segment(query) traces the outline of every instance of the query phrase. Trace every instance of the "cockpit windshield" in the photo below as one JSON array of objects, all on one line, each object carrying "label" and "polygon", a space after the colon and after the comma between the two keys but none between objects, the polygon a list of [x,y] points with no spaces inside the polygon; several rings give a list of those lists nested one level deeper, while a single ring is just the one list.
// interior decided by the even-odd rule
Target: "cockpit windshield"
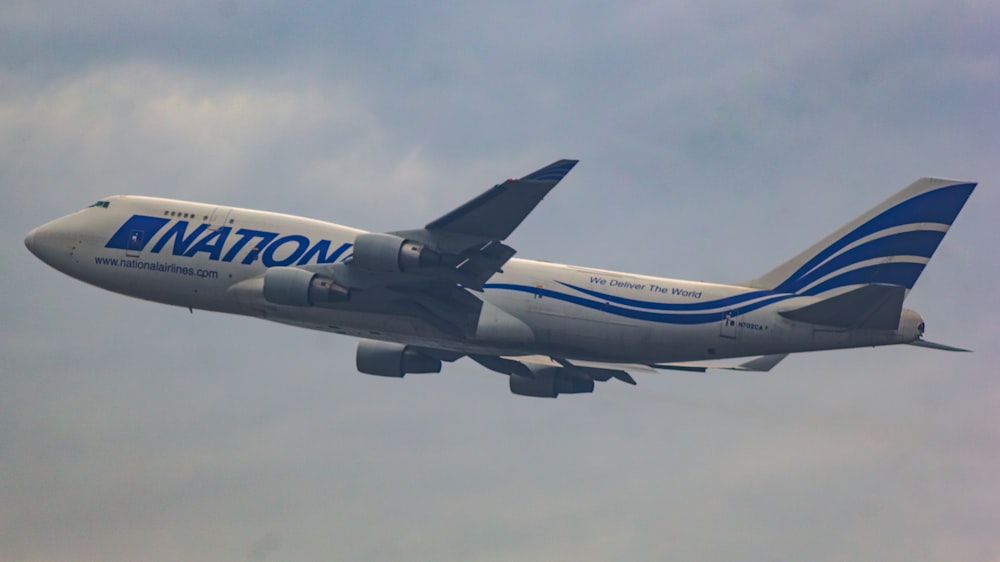
[{"label": "cockpit windshield", "polygon": [[98,201],[89,206],[90,207],[97,207],[108,208],[110,203],[107,201]]}]

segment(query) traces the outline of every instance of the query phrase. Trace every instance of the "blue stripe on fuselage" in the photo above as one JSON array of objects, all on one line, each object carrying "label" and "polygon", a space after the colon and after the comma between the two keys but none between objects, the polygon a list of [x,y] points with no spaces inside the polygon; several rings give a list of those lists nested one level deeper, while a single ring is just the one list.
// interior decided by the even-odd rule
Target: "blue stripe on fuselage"
[{"label": "blue stripe on fuselage", "polygon": [[770,297],[747,305],[738,309],[730,309],[707,313],[680,314],[676,313],[660,313],[621,307],[605,302],[592,300],[544,288],[517,284],[495,283],[483,285],[485,289],[507,290],[527,293],[571,303],[598,311],[629,318],[653,322],[686,325],[704,324],[722,321],[728,314],[741,315],[780,301],[795,297],[798,295],[782,294],[776,294]]},{"label": "blue stripe on fuselage", "polygon": [[626,298],[581,287],[559,281],[556,281],[561,285],[591,296],[611,302],[628,306],[653,310],[673,310],[680,311],[709,310],[724,307],[728,307],[759,298],[775,294],[775,292],[766,290],[754,291],[730,297],[707,301],[690,303],[667,303]]}]

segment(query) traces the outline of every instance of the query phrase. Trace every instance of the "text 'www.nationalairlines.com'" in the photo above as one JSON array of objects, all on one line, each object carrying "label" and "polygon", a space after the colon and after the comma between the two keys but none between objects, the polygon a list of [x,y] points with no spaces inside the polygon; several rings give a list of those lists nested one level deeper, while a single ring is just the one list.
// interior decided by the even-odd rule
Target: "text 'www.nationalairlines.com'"
[{"label": "text 'www.nationalairlines.com'", "polygon": [[190,268],[169,263],[154,261],[148,261],[130,258],[126,259],[102,257],[95,257],[95,264],[106,266],[149,271],[163,273],[168,273],[210,279],[215,279],[219,277],[218,271],[212,270]]}]

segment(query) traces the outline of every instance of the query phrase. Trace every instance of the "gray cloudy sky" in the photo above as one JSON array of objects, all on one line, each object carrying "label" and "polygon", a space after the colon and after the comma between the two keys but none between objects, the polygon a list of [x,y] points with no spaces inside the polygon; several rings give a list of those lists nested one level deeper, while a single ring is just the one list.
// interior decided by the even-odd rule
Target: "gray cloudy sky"
[{"label": "gray cloudy sky", "polygon": [[[997,229],[1000,138],[1000,4],[985,1],[783,2],[316,3],[255,1],[6,0],[0,11],[0,353],[0,561],[588,560],[1000,561],[1000,406]],[[387,380],[355,373],[352,340],[248,319],[188,311],[116,296],[65,277],[30,256],[21,242],[28,229],[114,193],[148,194],[283,211],[380,231],[419,226],[492,185],[567,156],[583,161],[510,239],[523,256],[682,278],[733,281],[754,277],[924,174],[982,182],[907,303],[924,314],[930,338],[976,349],[965,356],[908,348],[821,353],[792,357],[768,375],[644,375],[635,389],[611,382],[589,396],[534,401],[508,395],[505,378],[462,360],[439,375]]]}]

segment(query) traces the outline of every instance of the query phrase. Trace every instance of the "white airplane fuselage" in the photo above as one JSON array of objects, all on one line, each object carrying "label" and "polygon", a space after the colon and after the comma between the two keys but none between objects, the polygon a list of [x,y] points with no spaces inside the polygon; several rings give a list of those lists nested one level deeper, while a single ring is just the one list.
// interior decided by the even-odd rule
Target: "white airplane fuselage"
[{"label": "white airplane fuselage", "polygon": [[142,196],[113,196],[95,205],[36,228],[25,241],[29,249],[52,267],[95,286],[134,297],[182,307],[244,315],[319,330],[438,349],[498,356],[542,355],[568,359],[649,364],[907,343],[919,339],[923,323],[916,311],[904,310],[896,329],[866,330],[819,326],[788,319],[779,312],[816,302],[817,297],[738,286],[677,280],[522,259],[511,259],[485,283],[483,292],[466,290],[483,301],[474,336],[458,338],[414,315],[351,310],[350,301],[332,307],[279,305],[263,297],[263,275],[268,268],[321,266],[349,261],[355,238],[364,231],[321,221],[276,213]]}]

